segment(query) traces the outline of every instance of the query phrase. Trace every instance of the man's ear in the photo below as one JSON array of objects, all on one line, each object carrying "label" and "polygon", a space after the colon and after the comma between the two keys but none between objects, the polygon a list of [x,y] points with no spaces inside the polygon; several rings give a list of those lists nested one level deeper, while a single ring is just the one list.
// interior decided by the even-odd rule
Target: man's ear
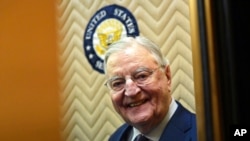
[{"label": "man's ear", "polygon": [[164,70],[165,72],[165,74],[168,80],[168,83],[170,86],[172,79],[170,67],[170,65],[166,65]]}]

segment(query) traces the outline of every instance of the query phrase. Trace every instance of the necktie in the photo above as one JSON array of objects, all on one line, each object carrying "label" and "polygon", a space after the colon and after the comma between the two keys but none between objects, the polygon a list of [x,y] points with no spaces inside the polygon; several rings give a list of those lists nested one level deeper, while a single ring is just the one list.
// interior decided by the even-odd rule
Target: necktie
[{"label": "necktie", "polygon": [[144,136],[140,134],[139,136],[138,134],[134,140],[135,141],[149,141],[149,139]]}]

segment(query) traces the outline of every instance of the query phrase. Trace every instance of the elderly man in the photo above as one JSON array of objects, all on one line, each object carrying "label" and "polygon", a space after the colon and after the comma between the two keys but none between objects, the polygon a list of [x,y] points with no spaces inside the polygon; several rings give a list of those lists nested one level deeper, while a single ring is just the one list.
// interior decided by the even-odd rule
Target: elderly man
[{"label": "elderly man", "polygon": [[124,120],[126,122],[112,134],[109,140],[112,141],[135,141],[139,140],[152,141],[197,141],[196,124],[196,118],[195,114],[190,112],[171,96],[171,73],[169,64],[164,58],[159,49],[158,46],[148,39],[144,37],[126,37],[110,45],[106,52],[104,60],[105,68],[105,74],[107,78],[106,85],[110,90],[111,98],[115,109]]}]

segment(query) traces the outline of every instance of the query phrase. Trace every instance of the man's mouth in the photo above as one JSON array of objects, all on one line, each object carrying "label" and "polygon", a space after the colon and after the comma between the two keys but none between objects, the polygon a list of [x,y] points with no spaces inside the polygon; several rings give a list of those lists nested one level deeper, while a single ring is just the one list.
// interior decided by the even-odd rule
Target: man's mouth
[{"label": "man's mouth", "polygon": [[128,104],[128,107],[132,108],[138,106],[142,105],[143,104],[147,101],[146,100],[142,100],[140,101]]}]

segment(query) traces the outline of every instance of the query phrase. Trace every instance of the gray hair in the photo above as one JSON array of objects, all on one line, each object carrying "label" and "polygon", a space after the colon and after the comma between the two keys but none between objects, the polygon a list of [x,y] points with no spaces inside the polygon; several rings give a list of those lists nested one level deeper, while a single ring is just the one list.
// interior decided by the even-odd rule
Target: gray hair
[{"label": "gray hair", "polygon": [[138,44],[142,46],[152,54],[156,60],[160,67],[161,65],[162,67],[168,65],[168,61],[164,58],[159,47],[153,42],[147,38],[146,37],[139,36],[135,37],[125,37],[116,42],[115,42],[110,45],[109,45],[104,57],[104,70],[106,74],[106,69],[107,69],[106,65],[108,60],[111,54],[124,50],[127,46],[131,46],[135,44]]}]

